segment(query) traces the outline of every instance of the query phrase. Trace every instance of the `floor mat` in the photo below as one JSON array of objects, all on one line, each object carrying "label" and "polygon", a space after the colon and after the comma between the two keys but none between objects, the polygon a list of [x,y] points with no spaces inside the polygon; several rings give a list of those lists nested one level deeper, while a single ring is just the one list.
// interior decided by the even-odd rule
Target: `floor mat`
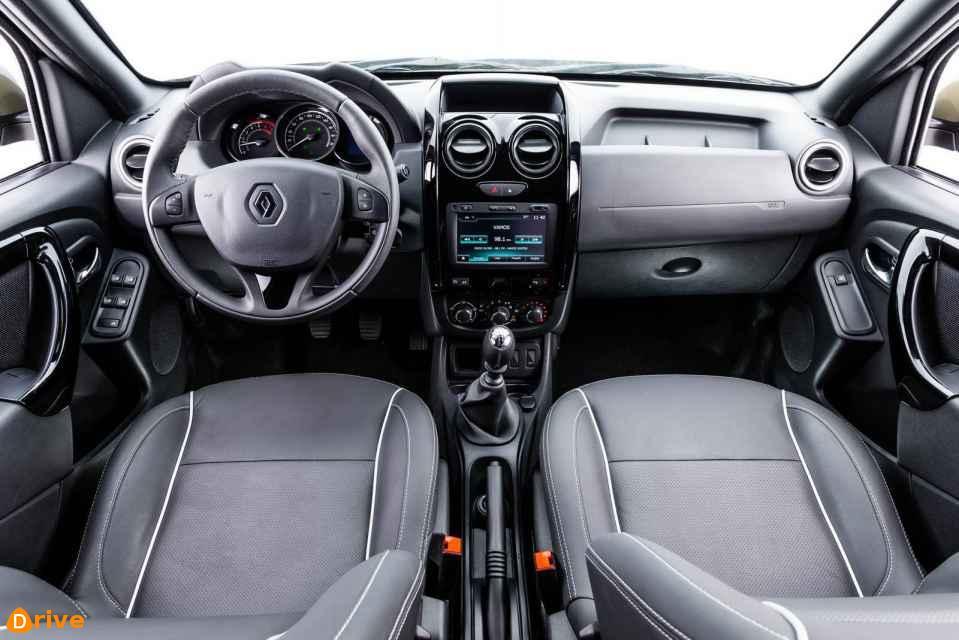
[{"label": "floor mat", "polygon": [[383,313],[383,330],[379,341],[365,341],[360,338],[358,327],[358,310],[349,309],[337,313],[333,319],[330,337],[322,340],[313,339],[306,324],[277,328],[252,327],[252,325],[208,327],[204,348],[195,368],[193,386],[198,387],[225,380],[282,373],[311,372],[341,373],[366,376],[391,382],[409,389],[424,398],[428,398],[430,361],[428,351],[409,351],[409,335],[419,328],[420,318],[416,306],[390,305]]},{"label": "floor mat", "polygon": [[724,375],[762,379],[762,345],[768,305],[760,298],[741,296],[657,298],[609,302],[575,301],[567,330],[561,337],[560,348],[555,368],[554,389],[556,396],[583,384],[617,376],[675,373]]}]

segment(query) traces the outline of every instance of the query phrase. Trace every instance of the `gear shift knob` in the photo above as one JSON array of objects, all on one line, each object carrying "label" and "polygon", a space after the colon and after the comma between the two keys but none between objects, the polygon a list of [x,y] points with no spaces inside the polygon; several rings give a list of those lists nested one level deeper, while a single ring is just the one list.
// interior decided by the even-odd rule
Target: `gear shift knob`
[{"label": "gear shift knob", "polygon": [[484,372],[480,374],[458,398],[459,404],[458,421],[461,429],[471,436],[472,441],[487,444],[501,443],[515,435],[521,423],[520,411],[516,401],[509,397],[505,375],[516,347],[515,335],[507,326],[498,325],[491,328],[485,333],[481,347]]},{"label": "gear shift knob", "polygon": [[514,334],[507,326],[497,325],[488,330],[483,338],[482,353],[482,358],[487,377],[494,383],[498,383],[506,371],[516,346]]}]

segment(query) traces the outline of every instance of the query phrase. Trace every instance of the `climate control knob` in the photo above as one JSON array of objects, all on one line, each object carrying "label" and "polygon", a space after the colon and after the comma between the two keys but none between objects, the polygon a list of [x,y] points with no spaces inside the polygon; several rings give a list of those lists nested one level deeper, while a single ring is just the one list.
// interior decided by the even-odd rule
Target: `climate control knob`
[{"label": "climate control knob", "polygon": [[526,313],[525,318],[528,323],[534,325],[541,325],[547,320],[547,308],[541,303],[532,303]]},{"label": "climate control knob", "polygon": [[498,306],[492,313],[490,317],[491,322],[495,325],[504,325],[508,323],[512,320],[512,314],[509,308],[502,306]]},{"label": "climate control knob", "polygon": [[459,301],[450,308],[450,315],[453,321],[457,324],[466,326],[471,325],[475,322],[477,315],[477,310],[474,304],[467,301]]}]

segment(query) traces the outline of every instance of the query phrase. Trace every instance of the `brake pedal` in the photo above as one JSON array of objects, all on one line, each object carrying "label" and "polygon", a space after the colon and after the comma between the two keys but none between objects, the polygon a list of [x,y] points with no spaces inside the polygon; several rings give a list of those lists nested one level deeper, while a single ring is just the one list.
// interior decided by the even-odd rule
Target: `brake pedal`
[{"label": "brake pedal", "polygon": [[361,312],[359,315],[359,328],[360,336],[363,341],[370,342],[378,341],[382,334],[383,321],[380,314]]},{"label": "brake pedal", "polygon": [[332,327],[332,320],[329,318],[320,318],[316,319],[310,320],[309,327],[311,338],[319,340],[330,338]]}]

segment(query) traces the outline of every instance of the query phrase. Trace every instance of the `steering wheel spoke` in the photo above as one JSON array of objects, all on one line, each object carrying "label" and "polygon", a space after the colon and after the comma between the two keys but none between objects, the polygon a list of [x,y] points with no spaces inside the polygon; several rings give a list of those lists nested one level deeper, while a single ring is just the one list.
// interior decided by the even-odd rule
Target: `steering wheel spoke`
[{"label": "steering wheel spoke", "polygon": [[153,198],[149,205],[150,222],[155,227],[173,227],[183,225],[196,225],[200,223],[193,200],[194,195],[195,179],[191,176],[178,176],[178,183],[164,190]]},{"label": "steering wheel spoke", "polygon": [[271,278],[257,274],[246,269],[231,264],[230,267],[238,277],[243,288],[244,294],[241,301],[246,311],[251,312],[262,312],[268,308],[265,292],[268,287],[271,283]]}]

